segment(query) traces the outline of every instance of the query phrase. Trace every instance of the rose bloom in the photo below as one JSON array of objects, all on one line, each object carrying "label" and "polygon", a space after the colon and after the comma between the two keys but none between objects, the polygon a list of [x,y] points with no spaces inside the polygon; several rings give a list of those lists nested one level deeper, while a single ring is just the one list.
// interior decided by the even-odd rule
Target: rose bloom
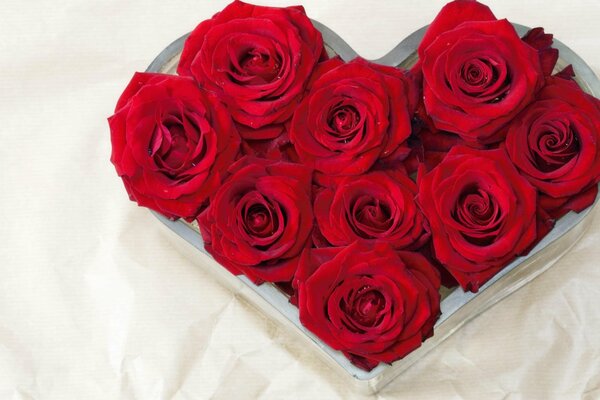
[{"label": "rose bloom", "polygon": [[406,72],[399,69],[374,64],[358,58],[345,64],[340,59],[332,59],[320,65],[315,72],[308,93],[294,114],[290,127],[290,138],[301,162],[324,174],[335,175],[353,175],[363,173],[371,168],[378,160],[393,157],[405,157],[409,152],[404,143],[411,133],[411,120],[417,100],[415,85]]},{"label": "rose bloom", "polygon": [[403,357],[420,346],[422,342],[433,334],[433,327],[440,313],[439,274],[423,255],[416,253],[394,250],[387,244],[377,242],[369,245],[358,243],[342,248],[311,249],[303,253],[294,283],[298,292],[299,317],[302,324],[332,348],[341,351],[357,366],[370,371],[381,362],[390,363]]},{"label": "rose bloom", "polygon": [[505,146],[511,159],[518,169],[542,194],[540,201],[541,206],[557,218],[570,210],[579,212],[593,203],[598,191],[597,185],[600,179],[600,101],[583,92],[576,82],[553,76],[539,95],[538,99],[519,115],[509,126]]},{"label": "rose bloom", "polygon": [[222,185],[211,200],[210,206],[199,216],[198,221],[206,250],[221,264],[236,275],[244,274],[256,283],[291,281],[296,269],[301,251],[311,244],[309,239],[313,226],[313,215],[311,201],[311,170],[302,165],[249,157],[244,157],[231,166],[228,172],[232,174]]},{"label": "rose bloom", "polygon": [[536,229],[536,191],[512,164],[504,150],[477,150],[462,146],[452,148],[441,163],[430,172],[420,176],[418,182],[419,190],[417,201],[430,224],[435,256],[455,278],[463,288],[474,292],[514,258],[527,251],[542,232]]},{"label": "rose bloom", "polygon": [[281,8],[258,6],[235,1],[210,19],[200,23],[186,40],[177,71],[181,75],[194,77],[201,86],[218,94],[226,104],[234,120],[240,124],[240,133],[244,139],[269,139],[279,136],[283,129],[282,123],[291,116],[302,96],[307,82],[320,57],[325,54],[321,34],[314,27],[301,6]]},{"label": "rose bloom", "polygon": [[415,184],[406,174],[390,171],[378,171],[363,175],[345,177],[329,187],[320,190],[315,198],[314,209],[317,226],[315,230],[315,242],[319,247],[332,246],[346,246],[358,240],[366,243],[385,242],[397,249],[406,249],[413,250],[421,247],[429,237],[429,226],[413,199],[418,191]]},{"label": "rose bloom", "polygon": [[109,118],[112,147],[111,160],[120,176],[131,199],[140,205],[159,212],[172,219],[180,217],[191,219],[195,218],[207,199],[218,187],[228,166],[233,162],[239,151],[240,139],[228,113],[215,96],[199,89],[191,78],[149,73],[136,73],[117,102],[115,114]]},{"label": "rose bloom", "polygon": [[505,132],[502,128],[535,98],[536,93],[543,85],[547,65],[556,60],[557,51],[546,51],[551,37],[539,31],[532,33],[528,39],[529,44],[520,38],[511,24],[506,20],[497,20],[487,7],[474,1],[458,0],[447,5],[432,23],[418,49],[423,77],[423,92],[425,109],[437,129],[458,134],[467,142],[487,144],[503,140]]}]

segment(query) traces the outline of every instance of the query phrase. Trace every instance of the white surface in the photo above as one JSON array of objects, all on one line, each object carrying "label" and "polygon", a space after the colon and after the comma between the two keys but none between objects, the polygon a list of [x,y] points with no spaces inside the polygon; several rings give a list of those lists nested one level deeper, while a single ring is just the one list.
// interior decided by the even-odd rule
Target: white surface
[{"label": "white surface", "polygon": [[[199,399],[360,398],[295,338],[227,292],[197,264],[213,262],[199,253],[189,257],[149,213],[129,202],[109,160],[110,146],[106,121],[121,91],[135,70],[144,70],[157,53],[169,43],[227,4],[223,1],[108,1],[31,1],[2,0],[0,20],[0,399]],[[554,399],[600,399],[600,224],[593,230],[549,272],[473,321],[379,394],[379,398]],[[390,50],[401,38],[430,21],[444,1],[305,1],[309,15],[331,27],[363,56],[375,59]],[[497,15],[528,25],[541,25],[582,56],[600,74],[600,3],[594,0],[546,1],[487,1]],[[263,4],[286,5],[283,1],[259,2]]]}]

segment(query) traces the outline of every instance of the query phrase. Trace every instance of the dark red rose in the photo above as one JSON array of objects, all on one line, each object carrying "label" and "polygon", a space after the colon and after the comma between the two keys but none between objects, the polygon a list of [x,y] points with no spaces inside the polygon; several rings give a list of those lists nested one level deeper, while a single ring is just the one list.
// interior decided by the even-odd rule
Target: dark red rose
[{"label": "dark red rose", "polygon": [[[502,141],[505,131],[500,129],[533,100],[537,91],[544,85],[544,72],[540,59],[545,43],[540,43],[537,49],[522,40],[508,20],[496,20],[486,7],[475,2],[460,0],[446,6],[431,26],[419,48],[420,64],[423,74],[423,90],[425,109],[437,129],[459,134],[465,141],[484,144]],[[532,35],[530,42],[537,45]]]},{"label": "dark red rose", "polygon": [[240,139],[228,113],[215,96],[200,89],[191,78],[149,73],[136,73],[117,102],[115,114],[109,118],[111,133],[112,151],[111,160],[120,176],[131,199],[140,205],[157,211],[173,219],[179,217],[191,219],[196,217],[207,198],[217,189],[228,166],[233,162],[239,151]]},{"label": "dark red rose", "polygon": [[220,263],[236,275],[244,274],[256,283],[290,281],[295,273],[301,251],[310,244],[309,238],[313,227],[313,214],[311,204],[311,170],[301,165],[249,157],[244,157],[231,166],[229,171],[232,175],[222,185],[211,200],[211,205],[199,216],[198,221],[207,251]]},{"label": "dark red rose", "polygon": [[[435,129],[431,129],[424,127],[417,134],[413,135],[409,141],[411,149],[411,156],[404,161],[405,167],[409,174],[417,172],[419,168],[423,168],[427,171],[431,170],[441,162],[452,147],[459,145],[467,145],[467,143],[458,136],[453,134]],[[485,149],[488,146],[479,146],[471,143],[469,147]]]},{"label": "dark red rose", "polygon": [[536,214],[536,191],[525,178],[520,175],[504,150],[477,150],[464,146],[453,147],[441,163],[430,172],[419,177],[417,202],[429,221],[436,258],[447,268],[465,290],[478,291],[479,287],[493,276],[516,256],[526,252],[538,237]]},{"label": "dark red rose", "polygon": [[290,141],[286,130],[281,135],[276,138],[261,140],[242,140],[242,154],[259,158],[265,158],[275,160],[281,160],[289,162],[299,163],[299,159],[296,153],[293,145]]},{"label": "dark red rose", "polygon": [[[411,120],[417,100],[416,89],[406,72],[396,68],[380,66],[358,58],[344,65],[338,58],[326,62],[315,71],[314,81],[310,86],[308,93],[294,114],[290,128],[290,138],[301,161],[305,164],[324,174],[337,175],[353,175],[363,173],[372,167],[377,161],[398,153],[411,133]],[[405,157],[409,153],[406,147]]]},{"label": "dark red rose", "polygon": [[429,226],[414,201],[417,190],[415,183],[406,175],[389,171],[377,171],[365,175],[345,177],[331,187],[323,189],[317,194],[314,205],[314,212],[318,227],[315,242],[322,237],[321,243],[316,243],[319,247],[338,246],[346,246],[358,240],[367,243],[384,242],[399,250],[403,249],[414,250],[422,246],[429,236]]},{"label": "dark red rose", "polygon": [[279,136],[284,129],[280,124],[289,119],[301,98],[310,75],[324,51],[322,36],[314,27],[301,6],[281,8],[258,6],[235,1],[219,13],[198,25],[186,41],[178,67],[178,74],[194,77],[201,86],[217,93],[224,101],[236,122],[241,123],[240,134],[245,139],[269,139]]},{"label": "dark red rose", "polygon": [[505,146],[511,159],[518,169],[542,194],[540,204],[556,218],[571,210],[579,212],[593,203],[597,193],[597,184],[600,180],[600,105],[598,100],[587,94],[574,82],[560,78],[550,78],[547,85],[540,93],[537,100],[526,109],[509,125]]},{"label": "dark red rose", "polygon": [[440,280],[438,272],[421,254],[394,250],[388,244],[376,243],[369,245],[356,243],[344,248],[328,248],[307,250],[303,253],[294,283],[298,291],[298,304],[301,323],[332,348],[343,352],[356,366],[370,371],[381,362],[391,363],[405,356],[420,346],[422,341],[433,334],[433,327],[440,313]]},{"label": "dark red rose", "polygon": [[559,57],[559,53],[558,49],[552,48],[553,40],[553,35],[545,33],[542,27],[530,29],[522,39],[523,41],[538,51],[539,56],[542,69],[545,76],[550,76],[552,73],[555,67]]}]

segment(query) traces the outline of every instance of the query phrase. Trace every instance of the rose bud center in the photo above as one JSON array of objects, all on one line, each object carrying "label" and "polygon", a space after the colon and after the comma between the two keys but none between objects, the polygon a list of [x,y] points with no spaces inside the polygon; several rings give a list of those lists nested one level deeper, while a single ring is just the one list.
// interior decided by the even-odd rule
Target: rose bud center
[{"label": "rose bud center", "polygon": [[191,132],[186,133],[183,123],[176,116],[168,115],[156,128],[152,136],[148,150],[148,154],[155,159],[156,164],[168,170],[166,172],[174,172],[186,166],[187,156],[191,150],[188,141],[188,136]]},{"label": "rose bud center", "polygon": [[[509,93],[510,81],[510,75],[506,65],[497,61],[492,58],[481,57],[468,60],[461,66],[457,72],[458,78],[456,84],[459,90],[463,92],[467,96],[476,98],[485,103],[496,103],[502,100]],[[449,83],[450,88],[453,83]]]},{"label": "rose bud center", "polygon": [[259,85],[269,83],[277,78],[280,71],[280,62],[279,57],[273,55],[266,49],[260,49],[254,48],[242,55],[238,62],[244,79],[246,84]]},{"label": "rose bud center", "polygon": [[380,232],[384,232],[389,230],[393,222],[391,218],[392,212],[389,204],[377,198],[364,195],[359,197],[354,204],[353,213],[354,218],[350,221],[356,221],[355,228],[361,236],[371,237],[370,233]]},{"label": "rose bud center", "polygon": [[454,219],[466,228],[469,233],[463,236],[470,242],[480,246],[490,245],[494,240],[496,231],[498,226],[502,220],[502,213],[500,208],[497,203],[495,198],[486,191],[476,187],[466,189],[460,197],[454,212]]},{"label": "rose bud center", "polygon": [[340,139],[344,143],[348,143],[357,133],[357,127],[360,122],[360,114],[354,106],[341,102],[334,106],[329,113],[328,124],[332,134]]},{"label": "rose bud center", "polygon": [[483,60],[477,59],[469,62],[463,67],[461,72],[463,80],[470,85],[476,87],[481,87],[485,85],[490,79],[493,75],[493,70],[491,66]]},{"label": "rose bud center", "polygon": [[255,236],[264,237],[270,236],[274,231],[274,223],[271,210],[262,204],[258,204],[251,206],[246,215],[245,223],[249,231]]},{"label": "rose bud center", "polygon": [[536,146],[532,146],[534,154],[534,159],[537,166],[541,171],[549,172],[561,167],[579,154],[580,149],[578,135],[574,126],[565,118],[547,121],[541,125],[537,134],[531,135],[537,138]]},{"label": "rose bud center", "polygon": [[385,297],[377,290],[369,286],[364,286],[355,292],[350,293],[347,300],[348,302],[346,307],[352,319],[363,326],[370,327],[377,326],[383,317],[382,312],[385,308],[386,302]]},{"label": "rose bud center", "polygon": [[331,128],[338,132],[343,133],[350,131],[355,128],[357,124],[359,119],[357,111],[354,107],[347,105],[338,108],[334,110],[330,123]]}]

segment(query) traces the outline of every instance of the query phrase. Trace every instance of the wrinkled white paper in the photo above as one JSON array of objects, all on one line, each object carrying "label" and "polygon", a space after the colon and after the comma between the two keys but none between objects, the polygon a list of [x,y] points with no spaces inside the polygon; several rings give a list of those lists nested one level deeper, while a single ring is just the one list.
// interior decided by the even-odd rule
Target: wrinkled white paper
[{"label": "wrinkled white paper", "polygon": [[[143,70],[166,45],[224,6],[227,1],[182,1],[38,0],[31,2],[3,0],[0,15],[0,369],[0,399],[201,399],[364,398],[336,376],[303,342],[234,296],[199,266],[214,262],[199,252],[188,252],[150,213],[130,203],[109,161],[110,147],[106,118],[134,71]],[[459,398],[472,399],[600,399],[600,216],[595,224],[576,247],[545,274],[471,322],[380,393],[379,399]],[[335,30],[362,55],[372,59],[383,55],[402,38],[431,20],[445,1],[414,1],[304,0],[309,15]],[[533,26],[542,25],[578,53],[599,73],[600,67],[598,47],[600,3],[585,0],[551,1],[489,0],[495,15]],[[282,6],[290,2],[270,0],[256,3]]]}]

